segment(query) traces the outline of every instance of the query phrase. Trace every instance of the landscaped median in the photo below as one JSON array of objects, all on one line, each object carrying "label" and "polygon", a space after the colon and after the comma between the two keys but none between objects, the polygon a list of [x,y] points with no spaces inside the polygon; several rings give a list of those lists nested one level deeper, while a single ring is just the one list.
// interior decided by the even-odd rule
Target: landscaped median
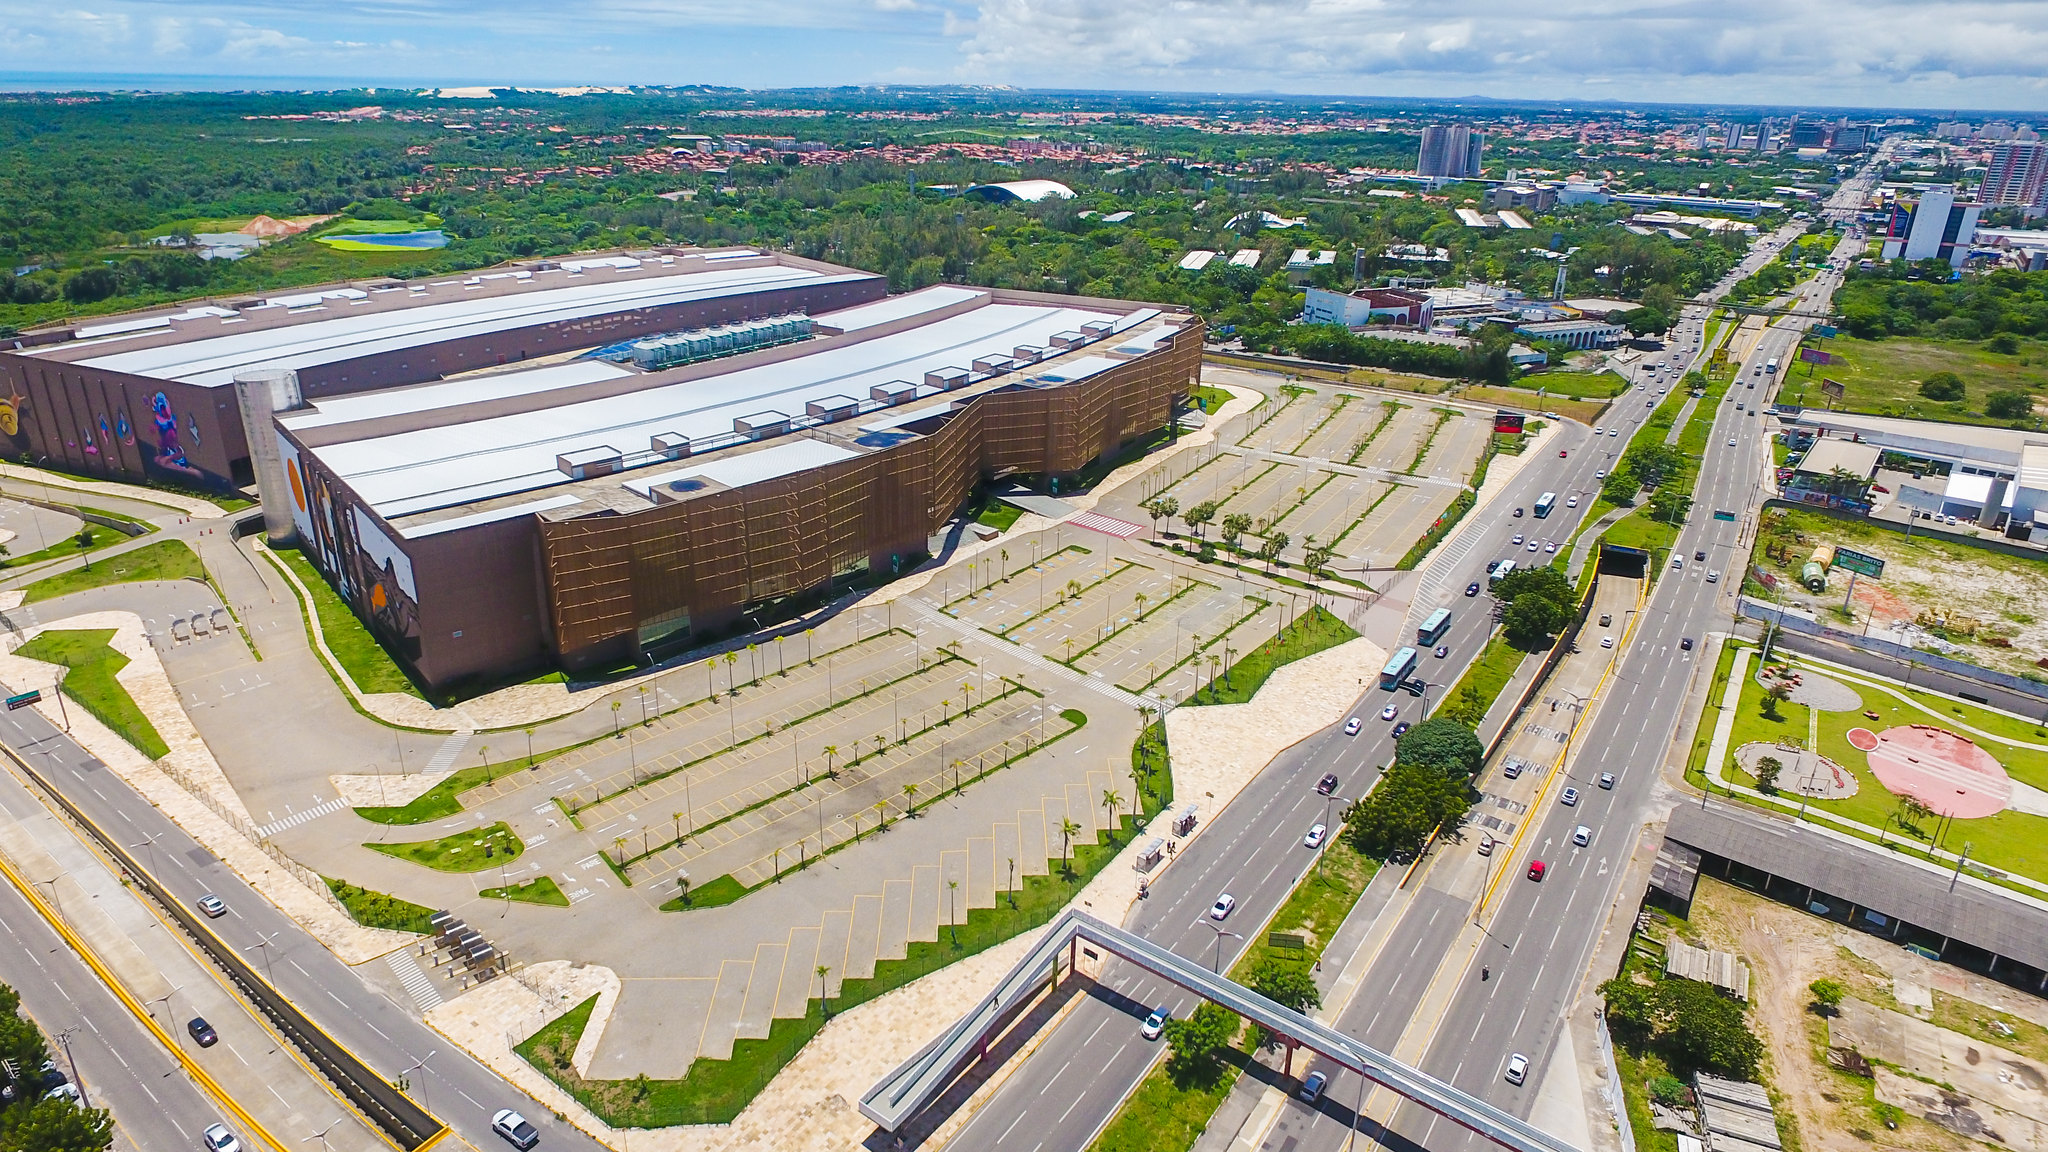
[{"label": "landscaped median", "polygon": [[118,583],[165,580],[205,580],[207,575],[202,562],[183,541],[162,540],[128,551],[105,556],[82,567],[56,574],[33,582],[24,588],[25,602],[32,603]]},{"label": "landscaped median", "polygon": [[131,661],[109,645],[116,632],[115,628],[88,630],[46,630],[15,650],[13,655],[63,666],[68,670],[60,685],[62,692],[153,761],[169,754],[168,746],[116,677]]}]

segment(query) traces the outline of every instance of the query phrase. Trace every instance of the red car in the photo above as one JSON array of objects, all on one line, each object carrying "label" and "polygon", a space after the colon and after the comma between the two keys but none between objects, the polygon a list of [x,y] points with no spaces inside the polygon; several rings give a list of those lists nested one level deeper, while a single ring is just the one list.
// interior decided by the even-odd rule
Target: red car
[{"label": "red car", "polygon": [[1560,450],[1559,455],[1560,458],[1568,458],[1568,450]]},{"label": "red car", "polygon": [[1531,861],[1527,874],[1530,880],[1540,882],[1546,873],[1546,865],[1542,860]]}]

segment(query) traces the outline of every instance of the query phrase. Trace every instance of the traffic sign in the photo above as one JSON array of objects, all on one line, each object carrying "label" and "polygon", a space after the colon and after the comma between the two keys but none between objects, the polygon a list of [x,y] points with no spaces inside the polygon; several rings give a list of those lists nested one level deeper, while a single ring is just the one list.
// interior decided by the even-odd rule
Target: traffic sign
[{"label": "traffic sign", "polygon": [[1833,565],[1862,575],[1878,578],[1882,576],[1885,563],[1883,559],[1839,546],[1835,550]]},{"label": "traffic sign", "polygon": [[10,711],[35,704],[41,701],[42,697],[40,689],[32,689],[26,692],[10,696],[5,699],[6,708]]},{"label": "traffic sign", "polygon": [[1817,325],[1812,329],[1813,335],[1824,338],[1833,338],[1838,336],[1838,328],[1830,325]]}]

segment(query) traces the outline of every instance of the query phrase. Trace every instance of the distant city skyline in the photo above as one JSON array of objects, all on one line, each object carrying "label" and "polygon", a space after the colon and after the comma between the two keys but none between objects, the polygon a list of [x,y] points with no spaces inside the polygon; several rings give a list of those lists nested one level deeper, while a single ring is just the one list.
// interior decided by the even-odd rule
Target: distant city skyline
[{"label": "distant city skyline", "polygon": [[1577,0],[1528,7],[1491,0],[1326,0],[1278,5],[1251,0],[1206,0],[1165,13],[1135,0],[788,0],[776,5],[742,5],[723,0],[587,0],[572,11],[530,0],[418,0],[403,7],[353,0],[318,5],[227,0],[201,8],[182,0],[119,0],[85,9],[0,0],[0,62],[33,63],[49,82],[24,71],[0,75],[4,88],[129,86],[211,88],[472,85],[701,84],[762,89],[870,84],[991,84],[1023,87],[1322,97],[1543,100],[2024,112],[2048,110],[2048,0],[1988,0],[1912,5],[1894,0],[1719,4],[1708,13],[1675,8],[1625,9]]}]

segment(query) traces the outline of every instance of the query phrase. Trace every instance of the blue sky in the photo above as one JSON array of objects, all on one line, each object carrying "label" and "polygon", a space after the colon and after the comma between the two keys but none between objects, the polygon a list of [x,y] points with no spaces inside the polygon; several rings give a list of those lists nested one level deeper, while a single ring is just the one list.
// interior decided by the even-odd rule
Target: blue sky
[{"label": "blue sky", "polygon": [[206,77],[220,85],[237,77],[415,84],[545,84],[706,83],[758,88],[869,83],[949,83],[1162,90],[1861,105],[1925,108],[2048,109],[2048,0],[1045,0],[550,0],[221,0],[213,3],[119,0],[81,4],[0,0],[0,72]]}]

